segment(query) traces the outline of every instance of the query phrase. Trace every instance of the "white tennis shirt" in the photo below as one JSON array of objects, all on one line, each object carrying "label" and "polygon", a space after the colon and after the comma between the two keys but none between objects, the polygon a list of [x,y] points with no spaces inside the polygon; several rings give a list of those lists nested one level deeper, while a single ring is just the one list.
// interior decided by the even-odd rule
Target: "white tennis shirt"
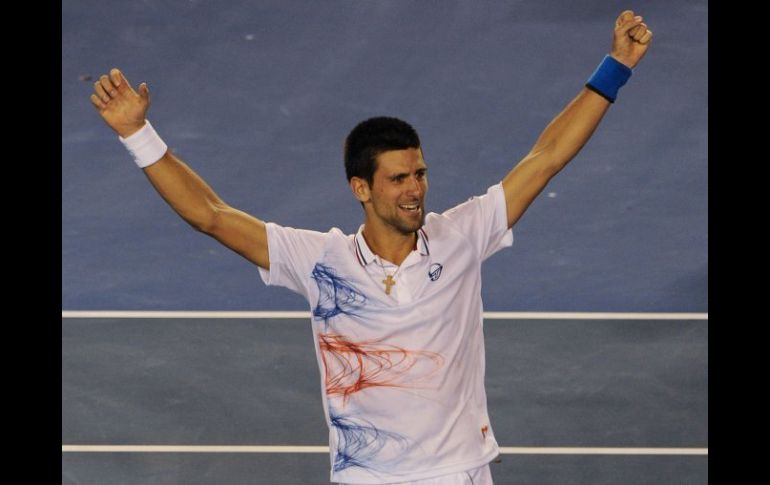
[{"label": "white tennis shirt", "polygon": [[[473,198],[441,214],[428,213],[414,249],[398,268],[373,253],[365,242],[360,228],[356,235],[346,235],[336,228],[324,233],[267,224],[270,270],[259,270],[265,284],[283,286],[303,295],[309,303],[329,434],[332,482],[375,484],[424,479],[479,467],[494,459],[500,453],[488,417],[484,384],[485,356],[482,324],[481,263],[495,252],[513,243],[512,231],[507,227],[506,207],[502,185],[496,183],[485,195]],[[389,296],[385,291],[385,275],[396,272]]]}]

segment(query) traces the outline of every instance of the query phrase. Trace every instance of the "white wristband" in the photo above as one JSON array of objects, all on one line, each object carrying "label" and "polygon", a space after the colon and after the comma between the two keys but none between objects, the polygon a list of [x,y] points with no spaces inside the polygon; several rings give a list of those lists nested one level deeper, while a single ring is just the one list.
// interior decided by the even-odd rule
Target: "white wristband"
[{"label": "white wristband", "polygon": [[126,138],[119,137],[119,139],[132,155],[136,164],[141,168],[149,166],[160,160],[167,150],[167,146],[159,136],[150,123],[149,120],[145,120],[145,125],[139,130]]}]

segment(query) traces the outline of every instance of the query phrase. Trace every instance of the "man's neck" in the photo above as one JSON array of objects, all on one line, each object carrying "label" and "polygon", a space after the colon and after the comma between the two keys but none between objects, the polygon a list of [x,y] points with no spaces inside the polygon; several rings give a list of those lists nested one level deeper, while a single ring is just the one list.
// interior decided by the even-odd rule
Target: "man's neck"
[{"label": "man's neck", "polygon": [[362,233],[367,244],[372,252],[384,259],[399,266],[416,246],[417,236],[416,232],[407,234],[404,234],[394,230],[379,229],[372,224],[365,224]]}]

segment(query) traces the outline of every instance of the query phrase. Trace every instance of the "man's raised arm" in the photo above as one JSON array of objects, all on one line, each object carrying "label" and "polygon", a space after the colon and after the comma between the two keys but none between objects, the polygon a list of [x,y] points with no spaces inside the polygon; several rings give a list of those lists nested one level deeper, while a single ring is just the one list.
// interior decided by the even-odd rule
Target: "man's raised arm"
[{"label": "man's raised arm", "polygon": [[652,31],[642,22],[642,18],[627,10],[620,14],[616,21],[611,52],[602,63],[587,84],[562,112],[553,119],[541,134],[532,149],[502,181],[506,202],[509,228],[514,225],[552,177],[556,175],[575,156],[588,140],[614,100],[618,90],[631,74],[631,68],[635,67],[646,52],[652,39]]},{"label": "man's raised arm", "polygon": [[94,85],[95,91],[90,100],[104,120],[120,137],[159,194],[182,218],[197,230],[213,237],[226,246],[262,268],[269,269],[269,258],[265,222],[229,206],[214,192],[208,184],[180,159],[170,152],[145,118],[150,102],[149,91],[145,82],[140,85],[137,93],[118,69],[112,69],[108,75],[103,75]]}]

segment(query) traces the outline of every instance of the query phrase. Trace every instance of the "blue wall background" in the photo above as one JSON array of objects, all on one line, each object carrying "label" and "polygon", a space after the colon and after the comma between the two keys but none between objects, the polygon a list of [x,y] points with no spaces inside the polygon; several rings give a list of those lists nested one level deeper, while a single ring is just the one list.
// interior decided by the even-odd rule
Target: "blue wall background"
[{"label": "blue wall background", "polygon": [[430,171],[429,210],[442,211],[497,182],[527,153],[544,126],[573,98],[609,48],[615,17],[627,7],[638,11],[656,34],[653,45],[588,145],[549,186],[514,228],[515,245],[491,258],[484,268],[484,309],[498,311],[708,311],[708,254],[707,187],[708,2],[695,0],[624,2],[591,0],[569,1],[300,1],[222,2],[186,1],[101,2],[81,0],[62,2],[62,308],[66,310],[305,310],[304,300],[286,290],[264,287],[254,266],[207,237],[193,231],[166,206],[89,103],[93,80],[113,67],[120,67],[134,85],[147,81],[153,94],[149,118],[170,147],[209,182],[227,202],[270,222],[324,231],[333,226],[353,233],[362,221],[361,210],[348,191],[342,164],[342,141],[356,122],[374,115],[394,115],[410,121],[419,130]]}]

